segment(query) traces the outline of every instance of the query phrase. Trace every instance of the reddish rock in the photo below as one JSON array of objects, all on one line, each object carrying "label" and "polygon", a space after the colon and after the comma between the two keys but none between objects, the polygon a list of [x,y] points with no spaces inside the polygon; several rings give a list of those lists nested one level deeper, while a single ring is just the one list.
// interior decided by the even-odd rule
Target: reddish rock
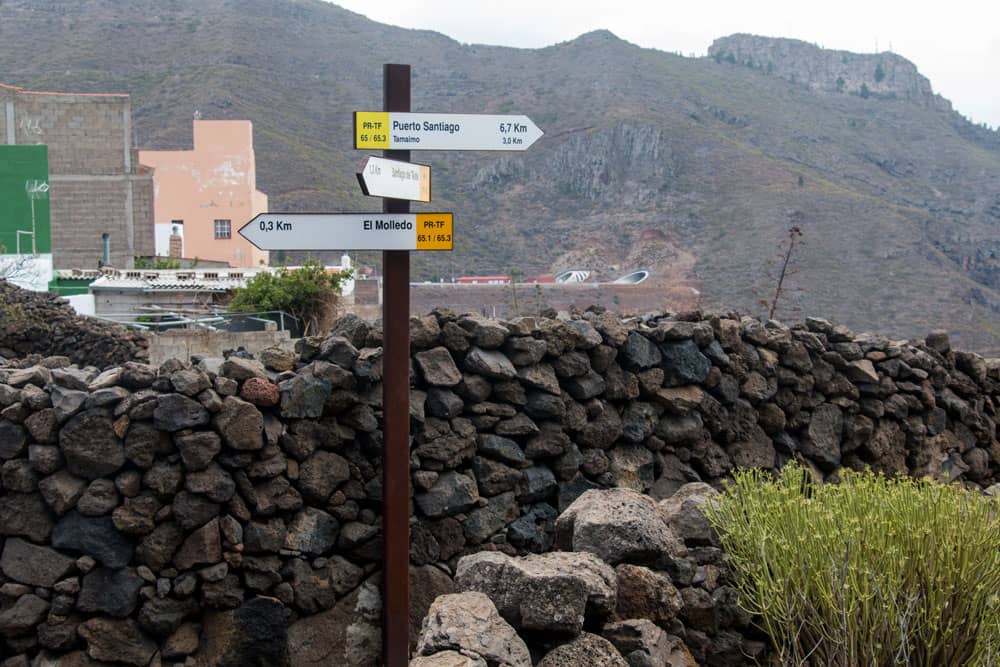
[{"label": "reddish rock", "polygon": [[615,569],[618,588],[617,602],[614,617],[621,620],[630,619],[647,619],[662,627],[669,627],[671,622],[681,610],[683,606],[683,598],[667,576],[644,567],[626,564],[621,564]]},{"label": "reddish rock", "polygon": [[245,381],[240,391],[240,397],[248,402],[260,407],[272,407],[278,404],[280,397],[280,393],[278,387],[264,378],[258,377],[252,377]]}]

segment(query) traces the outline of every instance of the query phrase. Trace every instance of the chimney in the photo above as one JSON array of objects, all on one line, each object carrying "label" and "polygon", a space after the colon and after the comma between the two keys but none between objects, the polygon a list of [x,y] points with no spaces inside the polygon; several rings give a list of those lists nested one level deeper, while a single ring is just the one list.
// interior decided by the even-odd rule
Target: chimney
[{"label": "chimney", "polygon": [[102,234],[102,257],[101,266],[110,266],[110,234],[106,232]]},{"label": "chimney", "polygon": [[180,259],[183,255],[183,237],[178,233],[178,229],[175,225],[172,230],[172,234],[169,238],[169,257],[171,258]]}]

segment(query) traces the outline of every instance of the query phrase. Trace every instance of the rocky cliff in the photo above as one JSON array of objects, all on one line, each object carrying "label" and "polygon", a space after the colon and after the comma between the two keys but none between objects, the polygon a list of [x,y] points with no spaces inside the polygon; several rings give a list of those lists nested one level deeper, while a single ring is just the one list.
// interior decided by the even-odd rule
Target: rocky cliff
[{"label": "rocky cliff", "polygon": [[[779,468],[794,457],[821,479],[835,481],[843,468],[905,473],[989,487],[1000,475],[1000,361],[953,350],[946,336],[937,333],[920,343],[894,341],[815,319],[794,327],[732,315],[660,314],[626,320],[598,309],[572,320],[529,318],[498,321],[440,311],[411,320],[412,637],[434,599],[457,588],[498,598],[498,581],[511,589],[498,611],[537,647],[559,656],[582,648],[557,644],[573,637],[617,650],[581,634],[583,618],[653,623],[623,626],[613,643],[625,652],[629,633],[645,627],[666,650],[714,665],[735,665],[764,650],[765,641],[738,610],[713,535],[684,507],[739,467]],[[356,318],[344,318],[328,337],[301,339],[296,354],[269,348],[258,359],[202,359],[192,366],[171,359],[158,368],[133,362],[101,372],[60,359],[0,372],[0,643],[5,667],[60,664],[199,665],[375,665],[380,645],[382,330]],[[560,616],[543,590],[567,593]],[[519,558],[556,547],[584,553]],[[444,644],[426,639],[421,652],[438,653]]]},{"label": "rocky cliff", "polygon": [[943,98],[934,94],[929,80],[920,74],[913,63],[894,53],[863,54],[827,49],[799,40],[783,38],[773,38],[747,34],[736,34],[716,39],[707,51],[714,60],[747,65],[796,84],[803,84],[816,91],[895,97],[950,111],[951,105]]}]

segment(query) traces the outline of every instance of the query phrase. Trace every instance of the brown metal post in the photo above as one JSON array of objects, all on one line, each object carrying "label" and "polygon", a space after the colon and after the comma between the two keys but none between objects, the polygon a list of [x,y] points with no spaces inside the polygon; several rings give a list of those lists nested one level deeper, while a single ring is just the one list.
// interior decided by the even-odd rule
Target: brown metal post
[{"label": "brown metal post", "polygon": [[[409,507],[410,485],[409,460],[409,301],[410,251],[383,251],[383,338],[384,350],[383,383],[384,444],[383,455],[383,532],[384,548],[383,571],[383,664],[387,667],[404,667],[408,664],[409,590]],[[410,112],[410,65],[385,64],[383,69],[384,111]],[[385,198],[383,202],[383,213],[409,213],[409,201]],[[388,150],[382,152],[385,158],[409,161],[410,151]]]}]

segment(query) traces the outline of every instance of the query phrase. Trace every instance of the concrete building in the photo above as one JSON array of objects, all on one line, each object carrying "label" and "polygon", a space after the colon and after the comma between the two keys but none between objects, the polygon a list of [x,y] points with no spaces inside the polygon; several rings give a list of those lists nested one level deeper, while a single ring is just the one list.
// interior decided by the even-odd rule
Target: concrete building
[{"label": "concrete building", "polygon": [[[86,280],[92,302],[81,307],[89,314],[125,322],[134,322],[137,317],[156,311],[174,311],[201,316],[220,310],[224,311],[235,290],[246,286],[247,281],[262,273],[276,273],[287,269],[270,267],[200,267],[187,269],[148,269],[84,271],[77,270],[56,272],[60,280]],[[343,305],[353,304],[354,278],[342,282]],[[342,273],[351,269],[351,257],[344,255],[339,266],[326,266],[327,273]],[[299,267],[287,267],[288,271],[295,271]]]},{"label": "concrete building", "polygon": [[267,211],[267,196],[257,190],[252,123],[248,121],[193,120],[193,150],[163,151],[139,151],[140,162],[154,168],[155,196],[155,222],[158,229],[156,255],[169,256],[169,236],[174,235],[183,238],[181,253],[183,257],[222,261],[234,267],[255,267],[268,262],[268,253],[257,249],[237,234],[237,230],[256,215]]},{"label": "concrete building", "polygon": [[244,287],[250,278],[269,269],[251,269],[163,270],[135,270],[98,273],[88,287],[94,298],[94,311],[96,315],[109,318],[127,315],[135,316],[151,309],[173,310],[206,313],[218,308],[224,309],[234,289]]},{"label": "concrete building", "polygon": [[37,92],[0,84],[0,143],[8,145],[44,145],[48,147],[48,185],[53,263],[56,268],[96,268],[102,257],[102,234],[109,234],[111,264],[120,268],[131,268],[134,256],[153,254],[153,181],[151,171],[139,165],[134,151],[130,97],[124,94],[86,94]]}]

